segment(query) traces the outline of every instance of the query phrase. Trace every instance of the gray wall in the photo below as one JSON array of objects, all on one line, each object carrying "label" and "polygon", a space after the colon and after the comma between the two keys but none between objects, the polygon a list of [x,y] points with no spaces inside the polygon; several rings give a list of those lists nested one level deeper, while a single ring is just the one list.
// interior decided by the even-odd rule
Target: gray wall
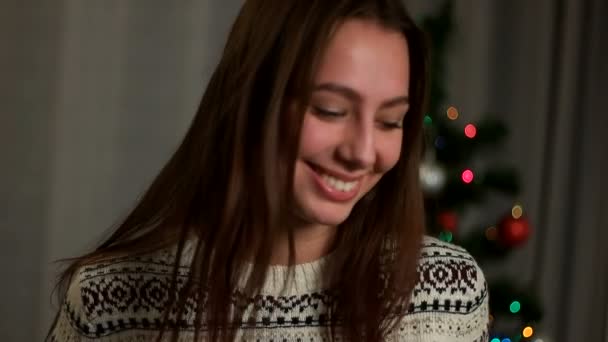
[{"label": "gray wall", "polygon": [[40,322],[39,307],[44,300],[39,289],[43,281],[41,274],[45,260],[49,187],[51,183],[50,165],[52,158],[51,135],[50,127],[53,122],[52,108],[55,101],[55,87],[58,74],[55,66],[60,56],[55,52],[59,51],[61,29],[60,20],[61,6],[26,6],[15,2],[2,3],[0,8],[0,198],[0,265],[2,272],[0,290],[0,341],[33,341]]},{"label": "gray wall", "polygon": [[238,3],[227,7],[205,1],[190,1],[175,5],[162,1],[108,1],[92,3],[73,0],[27,5],[18,2],[2,3],[0,11],[0,97],[0,148],[2,159],[0,190],[0,230],[3,234],[0,247],[3,280],[0,291],[0,341],[41,341],[57,305],[51,306],[49,297],[57,270],[51,261],[75,255],[92,247],[129,208],[176,146],[190,122],[204,86],[217,59]]},{"label": "gray wall", "polygon": [[[0,5],[0,194],[0,261],[4,275],[0,287],[0,341],[40,341],[54,312],[48,299],[56,270],[50,261],[75,255],[93,246],[129,208],[179,142],[188,125],[221,48],[228,29],[242,0],[204,1],[110,0],[99,2],[64,0],[50,3],[7,1]],[[608,187],[601,177],[607,170],[608,149],[601,139],[608,128],[602,105],[608,86],[605,39],[608,10],[604,0],[514,1],[457,0],[456,13],[458,29],[453,40],[448,78],[450,101],[460,109],[463,120],[474,121],[486,115],[501,115],[512,129],[512,137],[496,159],[519,165],[525,183],[522,198],[536,233],[530,242],[503,264],[487,273],[506,272],[522,281],[536,283],[546,301],[547,318],[540,332],[548,340],[606,340],[608,255],[600,243],[608,238],[603,228],[608,222]],[[437,0],[406,0],[417,18],[441,3]],[[469,220],[479,219],[473,212]]]}]

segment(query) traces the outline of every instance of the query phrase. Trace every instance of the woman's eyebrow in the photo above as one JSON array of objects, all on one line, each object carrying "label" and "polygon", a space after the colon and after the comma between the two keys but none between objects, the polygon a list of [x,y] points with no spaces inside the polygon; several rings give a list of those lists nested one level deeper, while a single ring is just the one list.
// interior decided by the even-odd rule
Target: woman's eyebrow
[{"label": "woman's eyebrow", "polygon": [[[331,82],[323,83],[318,85],[313,88],[313,92],[320,91],[326,91],[330,92],[335,93],[352,101],[358,103],[362,102],[362,96],[355,90],[349,87]],[[381,108],[385,108],[392,107],[400,105],[409,105],[409,97],[406,95],[402,96],[399,96],[385,101],[381,104]]]}]

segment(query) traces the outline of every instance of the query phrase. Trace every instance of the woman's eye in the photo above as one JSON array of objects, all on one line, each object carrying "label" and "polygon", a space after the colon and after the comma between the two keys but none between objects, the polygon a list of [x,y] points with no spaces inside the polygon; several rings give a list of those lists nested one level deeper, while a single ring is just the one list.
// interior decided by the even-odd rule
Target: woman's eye
[{"label": "woman's eye", "polygon": [[315,113],[322,116],[331,117],[341,117],[345,115],[345,111],[340,111],[330,110],[315,106],[313,106],[313,109]]},{"label": "woman's eye", "polygon": [[403,128],[403,126],[402,122],[381,122],[381,128],[386,130],[401,129]]}]

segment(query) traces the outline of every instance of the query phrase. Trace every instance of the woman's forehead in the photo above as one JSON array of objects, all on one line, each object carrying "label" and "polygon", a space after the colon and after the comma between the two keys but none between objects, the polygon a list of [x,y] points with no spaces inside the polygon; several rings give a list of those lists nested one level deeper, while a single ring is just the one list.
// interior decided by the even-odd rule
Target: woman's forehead
[{"label": "woman's forehead", "polygon": [[352,19],[345,22],[338,27],[332,36],[322,56],[317,70],[314,76],[314,84],[318,85],[327,83],[340,85],[353,90],[361,94],[373,97],[395,97],[407,95],[409,84],[409,53],[406,39],[400,32],[389,30],[372,21],[357,19]]}]

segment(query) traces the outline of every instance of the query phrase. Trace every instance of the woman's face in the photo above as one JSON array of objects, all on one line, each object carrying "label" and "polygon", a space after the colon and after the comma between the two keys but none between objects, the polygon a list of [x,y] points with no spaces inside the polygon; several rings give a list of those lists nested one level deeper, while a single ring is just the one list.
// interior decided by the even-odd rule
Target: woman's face
[{"label": "woman's face", "polygon": [[388,30],[370,21],[347,20],[337,29],[322,58],[315,79],[314,89],[302,125],[299,151],[295,167],[294,192],[296,206],[295,211],[298,219],[309,225],[336,226],[347,218],[356,202],[374,187],[384,174],[395,166],[400,156],[403,131],[402,126],[404,116],[408,109],[409,77],[409,57],[407,43],[402,33]]}]

